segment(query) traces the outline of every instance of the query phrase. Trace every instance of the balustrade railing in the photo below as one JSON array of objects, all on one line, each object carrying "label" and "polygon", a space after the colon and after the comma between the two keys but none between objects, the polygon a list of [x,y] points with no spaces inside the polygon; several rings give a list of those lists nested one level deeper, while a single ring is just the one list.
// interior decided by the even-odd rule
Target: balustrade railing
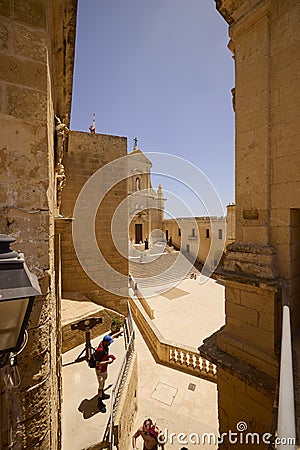
[{"label": "balustrade railing", "polygon": [[147,301],[143,296],[141,292],[138,287],[138,285],[135,281],[132,276],[130,276],[129,283],[129,287],[132,288],[132,289],[134,293],[140,301],[144,309],[150,318],[150,319],[154,319],[154,311],[149,305]]},{"label": "balustrade railing", "polygon": [[130,300],[131,310],[136,323],[156,361],[159,363],[167,366],[205,379],[213,382],[217,382],[217,367],[200,355],[194,348],[186,346],[175,344],[167,340],[163,337],[155,326],[148,318],[138,298],[131,297]]},{"label": "balustrade railing", "polygon": [[169,351],[169,365],[175,366],[173,368],[184,370],[184,371],[208,380],[211,381],[216,382],[217,376],[217,367],[209,361],[195,352],[167,344]]},{"label": "balustrade railing", "polygon": [[123,392],[123,388],[126,380],[126,376],[131,362],[134,351],[135,345],[135,339],[132,316],[129,304],[128,307],[128,317],[125,319],[124,326],[125,354],[116,380],[112,389],[111,396],[110,418],[107,424],[106,429],[104,436],[104,442],[106,442],[106,448],[112,450],[114,446],[114,442],[115,438],[114,431],[115,426],[114,425],[115,418],[117,413],[120,400]]}]

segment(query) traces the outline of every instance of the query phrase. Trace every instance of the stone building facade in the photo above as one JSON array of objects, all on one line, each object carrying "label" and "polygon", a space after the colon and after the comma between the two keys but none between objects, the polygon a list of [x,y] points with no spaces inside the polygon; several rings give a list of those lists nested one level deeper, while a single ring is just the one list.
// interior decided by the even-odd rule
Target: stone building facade
[{"label": "stone building facade", "polygon": [[[55,185],[62,187],[64,176],[61,162],[62,152],[66,144],[65,135],[58,134],[69,127],[72,87],[77,0],[39,0],[33,1],[5,0],[0,2],[0,140],[1,144],[0,159],[0,205],[1,209],[0,220],[1,233],[11,234],[16,238],[15,249],[24,253],[28,268],[37,275],[43,295],[35,300],[28,328],[29,340],[25,350],[18,356],[18,367],[22,383],[18,389],[9,389],[5,383],[6,368],[0,369],[0,383],[1,387],[0,412],[1,421],[0,434],[1,448],[28,448],[51,449],[60,448],[61,381],[60,336],[59,328],[60,308],[59,288],[55,270],[55,219],[58,214],[58,199]],[[59,124],[65,124],[60,131],[54,128]]]},{"label": "stone building facade", "polygon": [[149,241],[155,240],[161,234],[157,233],[151,236],[151,233],[155,230],[162,230],[162,226],[164,214],[164,203],[165,201],[161,184],[158,188],[157,192],[153,189],[151,181],[151,171],[152,163],[139,149],[136,145],[130,155],[131,159],[130,170],[128,181],[129,209],[129,239],[132,243],[137,244],[144,242],[147,237]]},{"label": "stone building facade", "polygon": [[226,250],[227,245],[235,241],[235,205],[228,205],[226,218],[222,217],[191,217],[171,219],[165,219],[163,222],[163,228],[167,241],[172,237],[172,242],[175,247],[197,259],[201,264],[205,264],[210,268],[216,268],[219,264]]},{"label": "stone building facade", "polygon": [[[78,194],[86,182],[99,168],[126,155],[127,144],[125,138],[68,131],[71,108],[77,5],[77,0],[37,0],[31,1],[5,0],[0,3],[0,140],[1,144],[0,157],[0,233],[10,234],[17,240],[13,247],[24,254],[29,270],[37,275],[43,296],[36,298],[27,329],[29,337],[27,345],[18,357],[18,368],[21,380],[20,386],[12,390],[8,381],[11,370],[8,366],[0,369],[0,447],[13,449],[30,448],[55,450],[61,448],[61,404],[62,400],[61,363],[61,306],[62,290],[119,311],[126,315],[128,271],[127,252],[128,245],[127,222],[123,234],[117,230],[118,240],[125,243],[126,251],[120,256],[111,237],[110,224],[114,211],[122,200],[127,197],[127,181],[122,181],[112,186],[99,207],[95,222],[95,234],[104,236],[99,245],[104,256],[115,271],[121,275],[119,285],[100,287],[91,281],[78,262],[72,243],[73,208]],[[101,268],[91,261],[94,271],[100,272]],[[130,389],[135,390],[137,384],[133,382]],[[126,165],[121,169],[126,173]],[[82,242],[88,238],[83,235]]]},{"label": "stone building facade", "polygon": [[[299,126],[300,108],[300,5],[299,1],[263,0],[248,1],[216,0],[217,8],[229,25],[230,46],[235,62],[235,80],[234,99],[236,135],[236,242],[228,246],[224,267],[226,324],[221,331],[207,340],[199,350],[218,365],[218,404],[220,432],[236,431],[238,422],[245,421],[249,432],[266,433],[274,431],[276,427],[276,410],[273,416],[273,406],[277,391],[280,353],[282,298],[282,289],[286,289],[290,303],[292,319],[292,337],[294,357],[298,350],[299,313],[300,183],[300,130]],[[299,378],[299,368],[295,357],[294,375]],[[219,448],[231,448],[227,440]],[[296,412],[298,416],[298,394],[296,389]],[[239,443],[234,448],[245,448],[245,444]],[[266,448],[262,441],[258,447]]]}]

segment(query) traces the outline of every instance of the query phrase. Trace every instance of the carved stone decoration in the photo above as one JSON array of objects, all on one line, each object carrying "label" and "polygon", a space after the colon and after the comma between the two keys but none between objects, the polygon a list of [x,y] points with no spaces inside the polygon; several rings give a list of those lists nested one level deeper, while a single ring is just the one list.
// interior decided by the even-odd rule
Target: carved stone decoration
[{"label": "carved stone decoration", "polygon": [[232,106],[234,113],[235,111],[235,87],[231,89],[232,99]]},{"label": "carved stone decoration", "polygon": [[67,126],[63,123],[61,121],[56,115],[55,118],[57,123],[55,128],[56,134],[55,157],[56,161],[55,170],[56,177],[57,203],[58,215],[60,214],[60,210],[62,197],[62,191],[64,187],[66,178],[64,166],[62,162],[64,154],[64,145],[67,135],[68,137],[69,130]]},{"label": "carved stone decoration", "polygon": [[66,179],[64,167],[62,163],[58,162],[56,166],[56,170],[57,190],[57,202],[58,214],[60,211],[62,196],[62,191],[65,185],[65,179]]}]

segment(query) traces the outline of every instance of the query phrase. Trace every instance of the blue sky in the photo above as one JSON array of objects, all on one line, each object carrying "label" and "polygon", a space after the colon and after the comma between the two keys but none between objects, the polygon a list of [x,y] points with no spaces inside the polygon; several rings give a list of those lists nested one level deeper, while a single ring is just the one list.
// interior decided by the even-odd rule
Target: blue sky
[{"label": "blue sky", "polygon": [[[216,10],[214,0],[79,0],[75,69],[71,129],[87,131],[92,119],[92,113],[96,113],[96,133],[126,136],[128,140],[128,151],[133,150],[133,137],[138,136],[140,149],[145,152],[161,152],[178,156],[197,166],[209,179],[216,189],[223,205],[234,201],[234,115],[232,110],[231,89],[234,85],[234,68],[232,56],[227,48],[228,38],[227,24]],[[194,215],[205,215],[202,205],[190,191],[164,177],[152,176],[154,188],[161,182],[164,188],[182,197],[188,204]],[[180,210],[173,210],[172,214],[180,216]]]}]

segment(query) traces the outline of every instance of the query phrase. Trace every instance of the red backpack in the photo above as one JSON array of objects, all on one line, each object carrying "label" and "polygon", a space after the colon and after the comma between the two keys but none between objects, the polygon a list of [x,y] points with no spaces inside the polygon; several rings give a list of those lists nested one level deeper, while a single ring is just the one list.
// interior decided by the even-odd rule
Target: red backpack
[{"label": "red backpack", "polygon": [[[99,351],[103,351],[103,349],[102,342],[101,342],[96,350],[94,350],[91,354],[90,358],[88,362],[89,367],[91,368],[95,368],[96,366],[97,359],[96,358],[96,353]],[[106,359],[108,355],[106,355],[105,357]],[[107,368],[107,365],[104,366]],[[104,359],[105,358],[101,359],[104,360]]]},{"label": "red backpack", "polygon": [[[105,360],[111,359],[115,360],[116,358],[115,356],[111,354],[106,354],[108,355],[103,356],[101,361],[99,362],[107,361]],[[95,353],[95,359],[97,363],[97,360],[96,355],[98,351],[103,351],[103,343],[101,342],[98,347]],[[108,363],[100,366],[100,372],[105,372],[107,369]]]},{"label": "red backpack", "polygon": [[[98,351],[103,351],[103,343],[101,342],[96,350],[92,353],[90,358],[88,362],[89,367],[92,368],[96,368],[96,361],[97,363],[96,355]],[[111,354],[108,354],[103,357],[101,362],[107,360],[107,359],[111,359],[115,360],[116,358],[115,356]],[[108,363],[100,366],[100,370],[101,372],[105,372],[107,369],[107,367]]]}]

